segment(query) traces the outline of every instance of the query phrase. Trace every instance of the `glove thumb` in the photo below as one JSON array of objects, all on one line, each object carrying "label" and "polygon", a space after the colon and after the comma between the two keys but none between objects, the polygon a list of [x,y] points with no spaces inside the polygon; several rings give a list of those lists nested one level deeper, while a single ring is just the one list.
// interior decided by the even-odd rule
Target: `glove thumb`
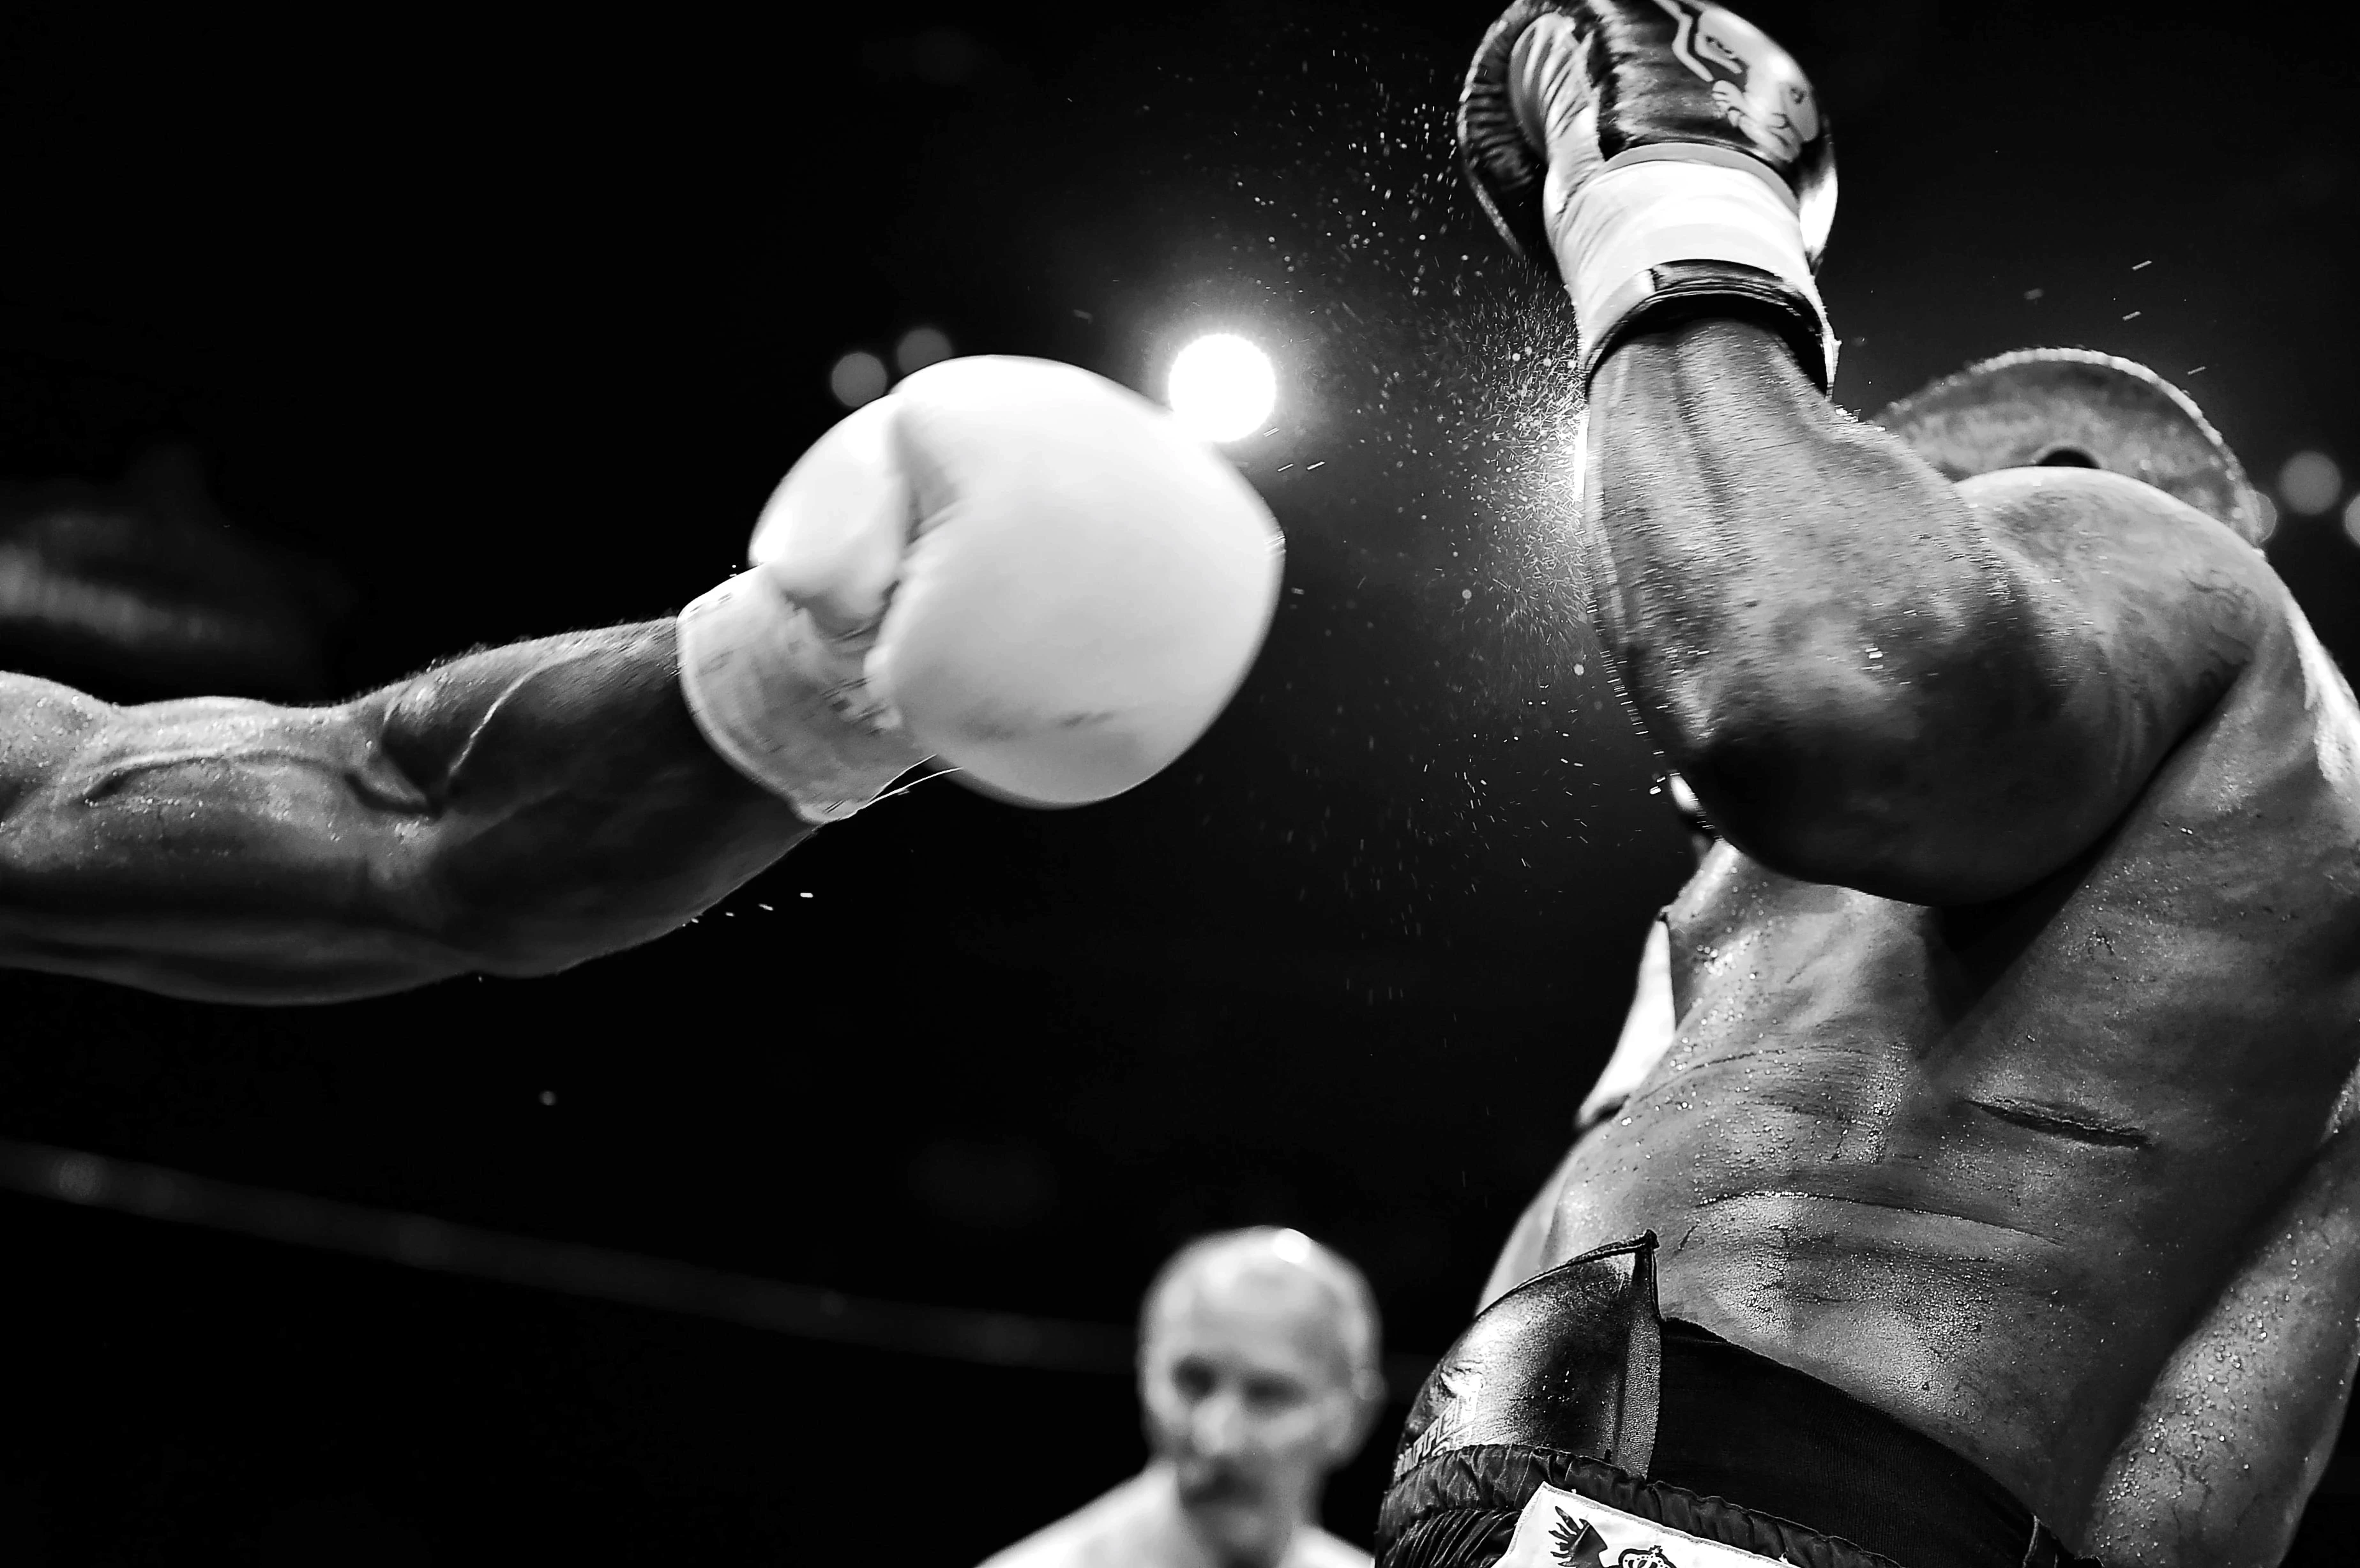
[{"label": "glove thumb", "polygon": [[912,489],[894,441],[899,401],[887,396],[858,409],[832,428],[794,464],[766,504],[748,547],[750,561],[784,595],[806,611],[822,632],[839,644],[873,636],[899,573],[913,525]]}]

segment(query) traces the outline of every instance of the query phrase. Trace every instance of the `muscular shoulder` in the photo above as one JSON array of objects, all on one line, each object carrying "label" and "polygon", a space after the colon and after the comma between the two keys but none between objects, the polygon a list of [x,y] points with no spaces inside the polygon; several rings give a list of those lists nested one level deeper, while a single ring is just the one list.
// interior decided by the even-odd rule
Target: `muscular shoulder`
[{"label": "muscular shoulder", "polygon": [[2212,635],[2248,639],[2283,618],[2280,584],[2260,552],[2223,523],[2150,485],[2113,472],[2076,468],[2019,468],[1976,475],[1958,484],[1957,494],[2027,569],[2027,587],[2062,591],[2061,605],[2101,619],[2099,629],[2123,634],[2142,628],[2110,624],[2117,614],[2138,616],[2145,629],[2179,639]]},{"label": "muscular shoulder", "polygon": [[[2131,700],[2153,702],[2176,675],[2200,702],[2191,719],[2230,719],[2239,708],[2267,714],[2265,722],[2332,755],[2320,759],[2325,772],[2351,775],[2350,756],[2360,744],[2360,722],[2347,684],[2311,631],[2291,593],[2259,550],[2216,520],[2147,485],[2110,472],[2070,468],[2004,470],[1962,481],[1957,491],[2011,547],[2026,568],[2032,613],[2071,623],[2088,657],[2102,662]],[[2233,700],[2210,713],[2223,695]]]}]

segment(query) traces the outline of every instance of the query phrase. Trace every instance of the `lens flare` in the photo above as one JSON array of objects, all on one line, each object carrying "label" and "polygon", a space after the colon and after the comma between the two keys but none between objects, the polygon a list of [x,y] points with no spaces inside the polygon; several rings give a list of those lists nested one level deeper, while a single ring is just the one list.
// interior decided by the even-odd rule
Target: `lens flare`
[{"label": "lens flare", "polygon": [[2318,516],[2332,510],[2342,496],[2344,479],[2339,466],[2329,455],[2314,451],[2301,451],[2288,459],[2280,471],[2279,493],[2287,507],[2300,516]]},{"label": "lens flare", "polygon": [[859,408],[883,395],[889,385],[889,374],[882,361],[873,354],[857,350],[845,354],[831,367],[828,377],[830,390],[838,402],[847,408]]},{"label": "lens flare", "polygon": [[948,336],[940,329],[930,326],[919,326],[909,331],[898,340],[894,353],[895,365],[901,374],[908,375],[952,356],[953,349]]},{"label": "lens flare", "polygon": [[1175,359],[1168,382],[1168,402],[1180,419],[1209,441],[1236,441],[1262,429],[1275,404],[1276,384],[1273,363],[1256,345],[1235,334],[1220,333],[1199,338],[1186,345]]}]

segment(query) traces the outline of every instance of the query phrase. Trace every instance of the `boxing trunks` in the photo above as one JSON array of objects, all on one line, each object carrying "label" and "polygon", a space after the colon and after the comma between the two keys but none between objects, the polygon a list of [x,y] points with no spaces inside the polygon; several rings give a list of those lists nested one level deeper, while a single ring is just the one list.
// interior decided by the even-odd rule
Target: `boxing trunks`
[{"label": "boxing trunks", "polygon": [[1581,1256],[1533,1279],[1486,1308],[1429,1377],[1407,1420],[1379,1524],[1377,1568],[1739,1568],[1779,1561],[1798,1568],[2073,1568],[2078,1560],[2000,1483],[1945,1446],[1824,1383],[1731,1344],[1698,1326],[1658,1317],[1652,1235]]}]

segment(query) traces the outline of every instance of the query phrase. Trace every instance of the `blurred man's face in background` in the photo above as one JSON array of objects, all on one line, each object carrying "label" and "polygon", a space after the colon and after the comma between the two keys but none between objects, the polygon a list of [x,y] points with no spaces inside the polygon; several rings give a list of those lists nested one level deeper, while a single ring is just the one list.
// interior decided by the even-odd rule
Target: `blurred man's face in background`
[{"label": "blurred man's face in background", "polygon": [[1313,1519],[1325,1476],[1356,1449],[1365,1406],[1341,1331],[1345,1307],[1322,1279],[1273,1258],[1243,1259],[1213,1258],[1169,1282],[1147,1314],[1141,1359],[1142,1395],[1149,1440],[1158,1457],[1174,1466],[1182,1507],[1201,1540],[1227,1561],[1246,1564],[1275,1563],[1298,1522]]}]

